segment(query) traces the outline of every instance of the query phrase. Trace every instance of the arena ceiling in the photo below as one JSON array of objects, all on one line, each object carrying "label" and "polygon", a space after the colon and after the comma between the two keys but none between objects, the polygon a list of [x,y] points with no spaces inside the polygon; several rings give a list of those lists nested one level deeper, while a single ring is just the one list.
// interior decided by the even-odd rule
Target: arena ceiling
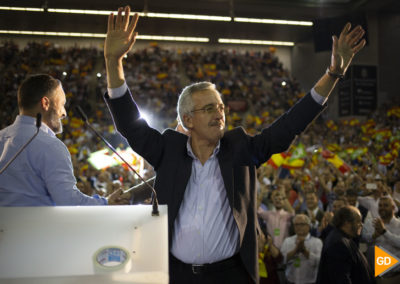
[{"label": "arena ceiling", "polygon": [[[92,10],[113,10],[117,7],[129,4],[134,11],[147,12],[210,15],[234,17],[261,18],[307,21],[341,16],[349,14],[362,13],[369,15],[381,15],[400,12],[400,1],[396,0],[181,0],[140,0],[136,1],[104,0],[38,0],[24,1],[2,0],[0,6],[25,7],[77,9]],[[180,36],[209,37],[212,44],[219,38],[234,38],[300,42],[312,40],[312,27],[308,26],[242,23],[232,21],[226,22],[169,19],[142,17],[139,23],[138,30],[140,34]],[[0,10],[0,30],[60,31],[65,32],[105,33],[106,27],[106,16],[42,12],[29,12]]]}]

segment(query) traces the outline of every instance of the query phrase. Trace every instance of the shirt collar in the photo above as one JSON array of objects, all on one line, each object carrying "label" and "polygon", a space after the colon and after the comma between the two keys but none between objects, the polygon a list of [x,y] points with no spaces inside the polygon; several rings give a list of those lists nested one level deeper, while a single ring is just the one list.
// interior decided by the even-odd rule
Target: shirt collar
[{"label": "shirt collar", "polygon": [[[191,145],[191,137],[189,137],[187,141],[187,151],[188,155],[194,159],[199,159],[194,155]],[[210,158],[211,158],[217,155],[220,149],[220,141],[218,141],[218,143],[213,152],[213,153]]]},{"label": "shirt collar", "polygon": [[[36,118],[32,117],[33,116],[21,115],[17,115],[16,120],[15,118],[15,123],[19,124],[32,125],[36,125]],[[55,136],[55,134],[46,124],[42,122],[41,125],[40,129],[44,132],[52,136]]]},{"label": "shirt collar", "polygon": [[396,220],[396,217],[394,215],[388,223],[388,225],[394,225],[395,221],[396,222],[395,218]]},{"label": "shirt collar", "polygon": [[[309,240],[311,237],[310,233],[309,232],[305,238],[305,240]],[[296,240],[298,238],[297,234],[296,236]]]},{"label": "shirt collar", "polygon": [[316,208],[312,210],[308,209],[308,211],[313,213],[315,217],[317,215],[319,207],[318,209],[318,205]]}]

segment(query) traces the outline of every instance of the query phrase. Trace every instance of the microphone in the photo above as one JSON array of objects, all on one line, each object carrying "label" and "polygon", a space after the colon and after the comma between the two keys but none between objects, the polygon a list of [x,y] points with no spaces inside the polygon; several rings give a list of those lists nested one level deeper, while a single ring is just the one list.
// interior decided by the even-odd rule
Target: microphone
[{"label": "microphone", "polygon": [[10,159],[0,171],[0,174],[2,174],[10,165],[20,154],[31,142],[38,134],[40,129],[41,123],[41,113],[37,113],[36,118],[36,125],[37,129],[35,134],[28,140],[14,156]]},{"label": "microphone", "polygon": [[[122,192],[125,193],[132,192],[132,199],[134,204],[141,202],[151,197],[152,191],[147,187],[145,183],[141,182],[143,183],[141,183],[130,188]],[[148,183],[152,182],[155,180],[155,176],[149,179],[145,181]]]},{"label": "microphone", "polygon": [[[152,216],[159,216],[158,203],[157,195],[155,189],[132,167],[116,150],[97,130],[93,128],[93,127],[88,121],[88,119],[86,115],[80,107],[81,106],[78,106],[75,108],[78,114],[84,122],[96,135],[97,136],[105,143],[108,148],[112,150],[129,168],[132,171],[138,176],[143,183],[147,185],[147,187],[151,189],[153,193],[152,210]],[[126,191],[124,192],[129,192],[130,190],[130,189]]]}]

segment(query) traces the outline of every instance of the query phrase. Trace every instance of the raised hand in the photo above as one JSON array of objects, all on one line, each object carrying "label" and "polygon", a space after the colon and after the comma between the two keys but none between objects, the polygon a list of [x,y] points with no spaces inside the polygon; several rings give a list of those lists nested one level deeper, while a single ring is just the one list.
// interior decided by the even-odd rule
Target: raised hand
[{"label": "raised hand", "polygon": [[356,54],[364,47],[366,43],[365,39],[361,39],[365,32],[360,25],[351,30],[351,24],[347,23],[340,34],[339,39],[337,36],[333,36],[332,54],[331,59],[330,71],[337,74],[344,74],[351,62],[355,54]]},{"label": "raised hand", "polygon": [[[109,14],[108,23],[107,35],[105,40],[104,55],[106,60],[122,60],[123,56],[130,51],[134,44],[138,33],[135,30],[139,15],[136,12],[131,21],[130,20],[130,7],[126,6],[125,8],[119,7],[117,17],[115,18],[113,13]],[[122,15],[122,11],[124,10],[124,15]]]}]

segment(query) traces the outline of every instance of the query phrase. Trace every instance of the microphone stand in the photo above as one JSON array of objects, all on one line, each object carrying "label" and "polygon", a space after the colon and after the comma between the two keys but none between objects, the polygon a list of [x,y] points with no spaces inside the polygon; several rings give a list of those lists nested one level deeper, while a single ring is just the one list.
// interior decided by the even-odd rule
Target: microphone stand
[{"label": "microphone stand", "polygon": [[114,152],[129,168],[132,171],[139,177],[141,181],[147,185],[152,191],[153,192],[152,211],[152,216],[159,216],[158,203],[157,195],[155,189],[133,168],[116,150],[97,130],[93,128],[93,127],[88,121],[88,119],[86,115],[80,107],[81,106],[78,106],[74,109],[76,109],[79,115],[84,122],[96,135],[97,136],[106,144],[106,146]]},{"label": "microphone stand", "polygon": [[38,134],[40,129],[41,123],[41,113],[37,113],[36,118],[36,125],[37,129],[35,134],[29,139],[15,155],[10,159],[0,171],[0,174],[2,174],[9,166],[20,154],[31,142]]}]

